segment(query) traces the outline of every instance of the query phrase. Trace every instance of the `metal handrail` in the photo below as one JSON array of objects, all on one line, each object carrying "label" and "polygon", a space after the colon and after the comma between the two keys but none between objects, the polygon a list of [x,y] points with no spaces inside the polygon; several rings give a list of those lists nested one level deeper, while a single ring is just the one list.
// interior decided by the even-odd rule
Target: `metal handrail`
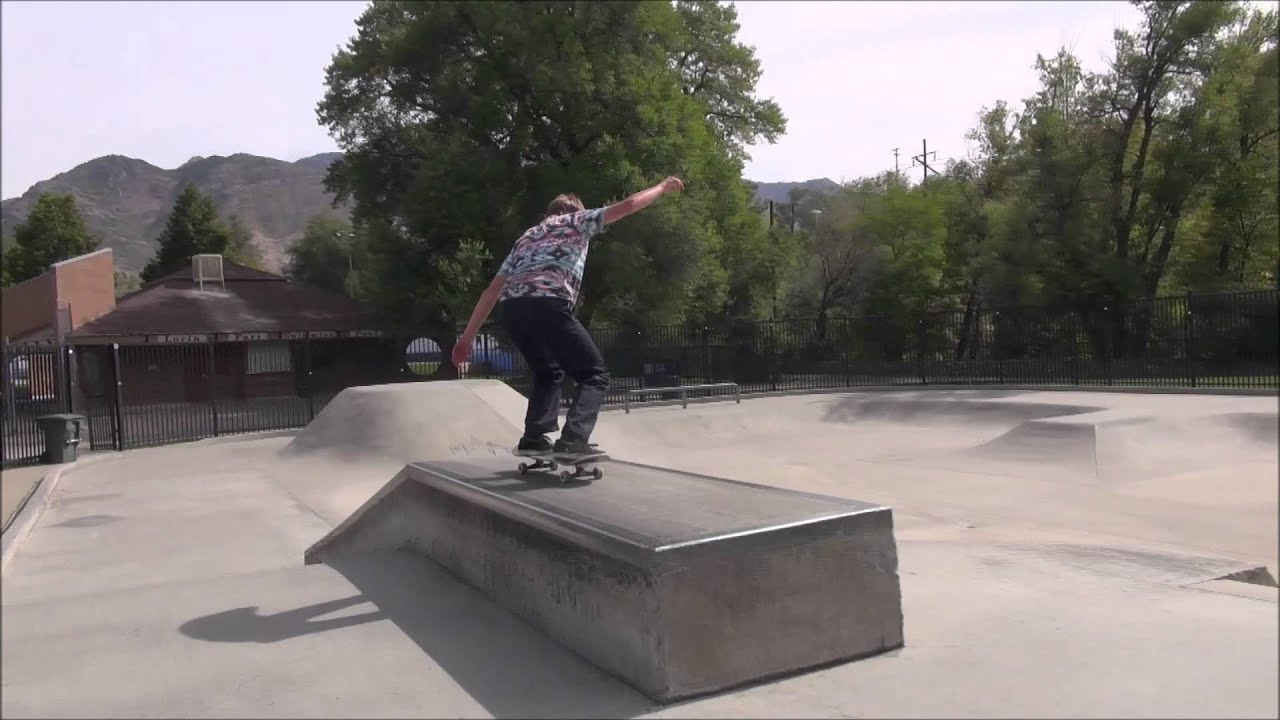
[{"label": "metal handrail", "polygon": [[716,383],[647,388],[628,390],[624,398],[624,409],[626,413],[630,413],[631,397],[649,394],[658,394],[668,392],[679,392],[682,408],[687,409],[688,401],[688,390],[695,390],[727,389],[732,388],[735,400],[739,405],[741,401],[740,387],[737,383],[728,382],[724,383]]}]

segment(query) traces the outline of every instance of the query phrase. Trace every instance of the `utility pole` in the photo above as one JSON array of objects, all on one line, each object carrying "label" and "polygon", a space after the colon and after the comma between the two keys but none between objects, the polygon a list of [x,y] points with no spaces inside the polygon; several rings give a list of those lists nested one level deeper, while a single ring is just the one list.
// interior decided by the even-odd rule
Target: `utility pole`
[{"label": "utility pole", "polygon": [[895,161],[895,175],[899,174],[899,148],[893,148],[893,153]]},{"label": "utility pole", "polygon": [[918,163],[922,168],[922,184],[927,181],[929,171],[932,171],[936,176],[938,172],[928,165],[928,160],[931,155],[936,158],[936,152],[930,153],[927,149],[927,139],[922,139],[922,154],[912,157],[912,166],[914,167]]}]

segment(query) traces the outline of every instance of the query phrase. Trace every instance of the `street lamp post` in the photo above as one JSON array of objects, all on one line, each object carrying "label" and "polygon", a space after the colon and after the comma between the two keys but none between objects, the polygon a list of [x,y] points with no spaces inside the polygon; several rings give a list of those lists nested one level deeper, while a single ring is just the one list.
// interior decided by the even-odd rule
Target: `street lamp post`
[{"label": "street lamp post", "polygon": [[354,287],[353,272],[354,268],[353,259],[353,250],[356,234],[353,232],[343,232],[339,231],[334,233],[334,237],[341,242],[345,239],[344,243],[348,260],[348,273],[344,284],[348,284],[348,293],[354,296]]},{"label": "street lamp post", "polygon": [[355,232],[348,232],[344,233],[339,231],[334,233],[334,238],[340,240],[346,239],[345,245],[348,258],[348,269],[349,273],[353,271],[353,248],[355,236]]}]

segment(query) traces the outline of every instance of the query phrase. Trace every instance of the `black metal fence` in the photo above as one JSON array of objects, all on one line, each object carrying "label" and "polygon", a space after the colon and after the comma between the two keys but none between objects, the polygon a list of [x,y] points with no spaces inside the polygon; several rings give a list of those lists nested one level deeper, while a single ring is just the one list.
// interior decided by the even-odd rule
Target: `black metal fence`
[{"label": "black metal fence", "polygon": [[270,343],[119,344],[84,346],[21,344],[3,346],[4,376],[0,433],[3,468],[45,461],[45,441],[37,419],[51,413],[72,412],[86,417],[79,450],[122,450],[203,439],[223,435],[304,427],[337,393],[351,385],[395,382],[409,379],[407,370],[357,356],[347,363],[360,371],[343,374],[333,341]]},{"label": "black metal fence", "polygon": [[[292,352],[288,357],[276,357],[274,369],[269,358],[260,368],[245,368],[241,360],[249,343],[231,342],[188,345],[126,345],[78,347],[76,370],[79,377],[76,410],[88,419],[87,447],[93,450],[119,450],[264,430],[296,428],[306,425],[334,394],[307,387],[311,372],[308,352]],[[303,365],[295,365],[293,355],[303,356]]]},{"label": "black metal fence", "polygon": [[83,346],[77,347],[72,396],[74,409],[88,418],[87,448],[121,450],[174,443],[232,434],[297,428],[307,425],[337,393],[349,386],[404,381],[407,374],[402,363],[394,369],[381,368],[375,363],[364,364],[358,374],[333,375],[334,342],[291,341],[287,342],[240,342]]},{"label": "black metal fence", "polygon": [[0,400],[0,467],[40,462],[45,450],[45,441],[36,419],[43,415],[69,411],[69,349],[55,344],[34,343],[22,345],[0,345],[0,374],[2,378]]},{"label": "black metal fence", "polygon": [[[1052,312],[1034,308],[928,313],[895,317],[821,318],[743,323],[722,327],[592,328],[613,378],[608,402],[620,404],[629,389],[735,381],[744,392],[815,390],[889,385],[918,386],[933,384],[1225,388],[1280,389],[1280,317],[1275,289],[1216,295],[1166,297],[1120,309],[1101,307],[1089,312]],[[89,419],[84,449],[129,449],[238,433],[304,427],[333,396],[348,386],[427,379],[442,355],[429,362],[406,362],[405,352],[413,339],[381,341],[386,362],[367,354],[347,363],[366,369],[360,375],[337,373],[342,353],[361,352],[360,347],[307,341],[283,344],[221,343],[71,347],[51,345],[5,346],[2,426],[4,466],[40,461],[45,447],[35,418],[53,412],[77,411]],[[497,333],[484,335],[464,376],[498,378],[524,393],[530,382],[526,365],[514,348]]]},{"label": "black metal fence", "polygon": [[[1052,386],[1103,386],[1280,389],[1280,341],[1277,291],[1264,290],[1214,295],[1164,297],[1117,310],[1100,306],[1095,312],[1052,312],[1037,308],[922,313],[898,317],[802,319],[743,323],[728,327],[669,326],[628,330],[592,329],[613,376],[609,402],[620,403],[627,390],[671,384],[737,382],[744,392],[813,390],[888,385],[971,384],[1018,384]],[[471,377],[501,377],[522,391],[529,382],[523,360],[497,336],[476,351]]]}]

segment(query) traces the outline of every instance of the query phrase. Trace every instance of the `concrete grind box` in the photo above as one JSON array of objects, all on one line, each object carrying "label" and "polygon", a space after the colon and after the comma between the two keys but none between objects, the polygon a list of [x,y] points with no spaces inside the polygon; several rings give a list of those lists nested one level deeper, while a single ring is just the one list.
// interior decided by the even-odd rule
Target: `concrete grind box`
[{"label": "concrete grind box", "polygon": [[305,553],[308,565],[375,550],[396,549],[418,551],[568,648],[662,704],[841,661],[873,655],[903,646],[903,619],[891,509],[880,506],[615,461],[604,465],[606,478],[589,484],[565,486],[549,475],[517,476],[509,459],[483,458],[468,462],[411,463],[355,513]]}]

